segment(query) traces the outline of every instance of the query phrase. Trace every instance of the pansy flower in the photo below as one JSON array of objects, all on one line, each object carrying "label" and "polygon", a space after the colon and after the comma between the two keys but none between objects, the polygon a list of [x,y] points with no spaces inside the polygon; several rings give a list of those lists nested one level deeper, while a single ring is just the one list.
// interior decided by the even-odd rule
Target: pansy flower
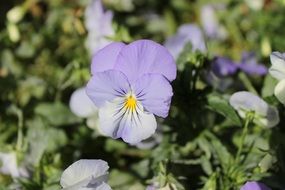
[{"label": "pansy flower", "polygon": [[242,54],[242,58],[239,64],[238,65],[239,69],[246,73],[246,74],[251,75],[259,75],[261,76],[267,74],[268,69],[263,65],[258,63],[254,52],[243,52]]},{"label": "pansy flower", "polygon": [[122,138],[126,143],[135,144],[149,137],[155,132],[157,125],[156,120],[154,115],[164,118],[168,115],[171,99],[173,94],[170,82],[176,78],[176,66],[173,58],[167,50],[167,49],[155,42],[148,40],[139,40],[127,45],[123,43],[115,42],[107,46],[94,55],[92,62],[91,69],[92,77],[88,83],[86,90],[87,94],[99,109],[99,127],[102,133],[113,138]]},{"label": "pansy flower", "polygon": [[113,41],[107,38],[110,37],[114,36],[115,32],[112,26],[113,14],[113,12],[109,10],[105,11],[101,0],[92,0],[90,4],[87,7],[85,11],[85,25],[88,32],[87,41],[87,46],[90,51],[91,54],[93,54],[100,49],[109,44]]},{"label": "pansy flower", "polygon": [[108,170],[109,168],[108,163],[102,160],[93,160],[83,159],[77,161],[64,170],[61,177],[60,184],[62,186],[63,190],[111,190],[111,187],[106,183],[108,178]]},{"label": "pansy flower", "polygon": [[253,121],[255,124],[269,128],[276,126],[279,122],[279,117],[278,110],[274,107],[269,105],[262,99],[256,95],[253,94],[249,92],[244,91],[240,91],[233,94],[230,98],[230,104],[238,113],[242,118],[246,118],[246,116],[248,112],[252,112],[254,113],[254,117]]},{"label": "pansy flower", "polygon": [[222,4],[205,4],[201,9],[201,20],[203,28],[207,37],[214,39],[225,39],[227,36],[227,32],[225,28],[220,24],[216,14],[217,11],[220,10],[225,9],[225,6]]},{"label": "pansy flower", "polygon": [[285,53],[275,52],[273,52],[270,56],[270,58],[272,65],[269,70],[270,74],[279,81],[277,85],[275,86],[274,93],[277,98],[281,103],[285,105]]},{"label": "pansy flower", "polygon": [[240,70],[249,75],[257,75],[261,76],[266,74],[267,72],[267,68],[263,65],[258,63],[255,54],[252,52],[244,52],[243,51],[241,60],[237,63],[230,59],[226,57],[224,57],[218,56],[214,58],[211,64],[211,68],[215,75],[219,77],[224,77],[233,75]]},{"label": "pansy flower", "polygon": [[211,69],[216,76],[219,77],[223,77],[232,75],[236,73],[238,68],[236,64],[230,59],[226,57],[215,57],[211,64]]},{"label": "pansy flower", "polygon": [[190,42],[192,45],[192,49],[193,51],[198,50],[202,52],[206,52],[206,47],[203,35],[200,29],[197,25],[193,24],[186,24],[180,26],[176,34],[173,36],[167,39],[164,45],[170,52],[174,57],[176,60],[182,51],[185,45]]},{"label": "pansy flower", "polygon": [[268,187],[264,184],[259,182],[251,181],[249,182],[248,182],[244,185],[242,186],[240,190],[270,190],[272,189]]}]

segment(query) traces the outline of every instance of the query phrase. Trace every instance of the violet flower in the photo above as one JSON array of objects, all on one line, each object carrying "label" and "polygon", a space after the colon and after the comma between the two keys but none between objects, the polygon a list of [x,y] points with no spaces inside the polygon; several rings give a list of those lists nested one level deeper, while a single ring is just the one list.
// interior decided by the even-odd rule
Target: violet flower
[{"label": "violet flower", "polygon": [[61,177],[60,183],[63,188],[63,190],[111,190],[111,187],[106,183],[108,178],[108,170],[109,168],[108,163],[102,160],[91,160],[83,159],[77,161],[64,170]]},{"label": "violet flower", "polygon": [[278,111],[275,107],[271,106],[266,102],[258,96],[249,92],[244,91],[240,91],[235,93],[231,96],[229,101],[231,106],[235,109],[242,118],[246,118],[246,114],[249,112],[254,112],[254,117],[253,122],[258,125],[261,126],[268,128],[272,128],[278,124],[280,120]]},{"label": "violet flower", "polygon": [[150,40],[139,40],[127,45],[123,43],[115,42],[107,46],[96,53],[93,58],[91,67],[92,77],[88,83],[86,89],[87,94],[99,109],[99,127],[104,135],[114,138],[122,138],[126,143],[135,144],[143,140],[148,138],[155,132],[157,125],[154,115],[165,118],[168,114],[172,96],[173,94],[170,82],[176,78],[176,66],[173,58],[166,48]]},{"label": "violet flower", "polygon": [[217,77],[224,77],[233,75],[239,70],[243,71],[244,72],[249,75],[264,75],[267,73],[267,69],[264,65],[260,64],[257,63],[257,60],[254,53],[245,52],[242,54],[242,58],[240,62],[236,63],[230,59],[226,57],[215,57],[213,61],[212,62],[211,68],[214,73]]},{"label": "violet flower", "polygon": [[193,24],[184,24],[186,25],[181,25],[178,29],[177,33],[173,36],[167,39],[164,45],[168,49],[175,59],[177,59],[180,53],[182,52],[185,45],[190,42],[192,45],[192,49],[193,51],[198,50],[202,52],[206,52],[206,47],[203,35],[200,29],[197,25]]},{"label": "violet flower", "polygon": [[223,57],[215,57],[211,65],[211,68],[214,74],[218,77],[224,77],[229,76],[235,74],[238,68],[236,64],[231,60],[229,58]]},{"label": "violet flower", "polygon": [[101,0],[92,0],[90,4],[87,7],[85,11],[85,25],[88,32],[87,41],[87,46],[90,51],[91,54],[93,54],[100,49],[114,41],[107,38],[114,36],[115,33],[113,28],[112,27],[113,12],[111,11],[104,11],[104,9]]},{"label": "violet flower", "polygon": [[216,15],[216,11],[219,10],[224,9],[224,5],[222,4],[206,4],[208,5],[204,5],[201,10],[201,20],[203,28],[207,37],[215,39],[225,39],[227,36],[227,32],[225,28],[220,24]]},{"label": "violet flower", "polygon": [[251,181],[249,182],[248,182],[244,185],[242,186],[240,190],[270,190],[272,189],[268,187],[264,184],[259,182]]},{"label": "violet flower", "polygon": [[246,73],[250,75],[263,75],[267,74],[267,69],[264,65],[260,64],[258,64],[255,54],[256,53],[250,52],[243,52],[242,57],[240,64],[238,64],[239,69]]}]

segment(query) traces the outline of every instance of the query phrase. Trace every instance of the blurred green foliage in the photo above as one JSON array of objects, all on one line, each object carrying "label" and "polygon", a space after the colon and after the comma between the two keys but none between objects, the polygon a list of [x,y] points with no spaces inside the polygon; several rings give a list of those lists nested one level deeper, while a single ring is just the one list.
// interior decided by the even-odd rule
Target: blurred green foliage
[{"label": "blurred green foliage", "polygon": [[[225,55],[239,61],[242,51],[253,51],[257,53],[259,60],[269,66],[268,56],[272,50],[285,51],[284,29],[285,25],[285,2],[281,0],[266,0],[262,10],[252,11],[244,1],[230,0],[218,1],[225,4],[227,8],[218,12],[218,19],[227,28],[228,36],[226,40],[207,39],[208,55],[197,52],[192,52],[187,45],[178,60],[178,78],[173,82],[174,94],[170,115],[163,123],[163,141],[152,150],[142,150],[126,144],[121,141],[98,136],[97,132],[87,127],[84,120],[71,113],[68,106],[70,95],[76,89],[84,85],[90,77],[89,69],[91,56],[85,46],[87,32],[84,25],[84,10],[88,3],[88,0],[34,0],[0,2],[0,115],[0,152],[16,151],[18,163],[25,163],[31,177],[14,180],[9,176],[0,174],[0,189],[14,189],[18,186],[28,190],[51,190],[60,188],[59,181],[62,171],[73,162],[81,158],[98,158],[108,161],[110,168],[109,183],[114,190],[140,190],[155,182],[170,189],[180,189],[226,190],[237,189],[248,180],[262,180],[275,189],[285,189],[285,150],[284,107],[278,104],[272,93],[275,81],[270,77],[245,76],[251,86],[269,102],[279,106],[281,122],[278,127],[270,130],[251,125],[245,140],[245,146],[240,159],[235,158],[242,128],[244,123],[229,104],[228,99],[233,92],[248,88],[238,76],[234,76],[235,84],[223,92],[208,85],[205,79],[205,73],[209,68],[209,63],[214,55]],[[201,26],[200,10],[203,5],[215,2],[208,0],[195,1],[189,0],[162,1],[146,0],[104,0],[106,8],[114,11],[114,26],[116,33],[114,40],[127,42],[143,38],[151,39],[162,43],[168,37],[176,32],[177,28],[184,23],[196,23]],[[9,10],[15,12],[11,15],[7,14]]]}]

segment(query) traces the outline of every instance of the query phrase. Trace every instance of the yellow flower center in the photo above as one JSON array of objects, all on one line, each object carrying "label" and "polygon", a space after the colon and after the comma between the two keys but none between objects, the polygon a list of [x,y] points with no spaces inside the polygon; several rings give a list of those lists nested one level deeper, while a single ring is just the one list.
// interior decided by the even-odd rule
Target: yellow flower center
[{"label": "yellow flower center", "polygon": [[125,105],[126,108],[132,110],[130,111],[134,111],[136,107],[137,103],[137,101],[135,97],[131,95],[130,95],[126,98]]}]

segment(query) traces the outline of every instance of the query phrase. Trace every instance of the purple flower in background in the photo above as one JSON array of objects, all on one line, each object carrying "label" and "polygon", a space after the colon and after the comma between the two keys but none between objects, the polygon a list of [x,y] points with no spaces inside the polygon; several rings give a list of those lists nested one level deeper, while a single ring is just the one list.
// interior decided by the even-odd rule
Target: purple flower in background
[{"label": "purple flower in background", "polygon": [[206,34],[209,38],[224,39],[227,37],[227,33],[224,27],[219,23],[217,18],[216,15],[216,11],[219,10],[224,9],[224,5],[222,4],[206,4],[208,5],[204,5],[201,10],[201,20],[203,28]]},{"label": "purple flower in background", "polygon": [[272,189],[268,187],[264,184],[259,182],[251,181],[252,182],[247,182],[246,184],[242,186],[240,190],[270,190]]},{"label": "purple flower in background", "polygon": [[157,125],[154,115],[165,118],[167,117],[173,93],[170,83],[176,78],[176,68],[175,61],[166,48],[150,40],[139,40],[127,45],[123,43],[115,42],[107,46],[96,53],[93,58],[91,67],[92,77],[88,83],[86,89],[87,94],[99,109],[99,127],[104,134],[113,138],[122,138],[126,143],[135,144],[149,137],[155,132]]},{"label": "purple flower in background", "polygon": [[264,65],[260,64],[257,63],[257,60],[254,53],[245,52],[242,54],[242,58],[240,62],[236,63],[230,59],[225,57],[215,57],[213,61],[212,60],[211,68],[214,74],[218,77],[223,77],[230,76],[234,74],[239,70],[243,71],[244,72],[249,75],[264,75],[267,73],[267,69]]},{"label": "purple flower in background", "polygon": [[250,52],[243,52],[242,57],[240,64],[238,64],[239,69],[246,73],[250,75],[263,75],[267,74],[268,69],[263,65],[262,64],[258,64],[255,54],[256,53]]},{"label": "purple flower in background", "polygon": [[202,52],[206,52],[206,47],[203,35],[200,29],[197,25],[193,24],[186,24],[181,26],[180,26],[177,33],[173,36],[167,39],[164,45],[168,49],[175,59],[177,59],[179,55],[182,51],[185,45],[190,42],[192,45],[192,51],[199,50]]},{"label": "purple flower in background", "polygon": [[218,77],[222,77],[229,76],[235,74],[238,68],[237,65],[233,61],[228,58],[224,57],[215,57],[211,65],[211,68],[214,74]]},{"label": "purple flower in background", "polygon": [[106,37],[110,37],[115,34],[114,30],[112,27],[113,12],[111,11],[104,11],[104,9],[101,0],[92,0],[90,4],[87,7],[85,13],[85,25],[88,32],[87,41],[87,46],[91,53],[92,54],[97,53],[95,52],[112,42],[113,41],[109,39]]}]

